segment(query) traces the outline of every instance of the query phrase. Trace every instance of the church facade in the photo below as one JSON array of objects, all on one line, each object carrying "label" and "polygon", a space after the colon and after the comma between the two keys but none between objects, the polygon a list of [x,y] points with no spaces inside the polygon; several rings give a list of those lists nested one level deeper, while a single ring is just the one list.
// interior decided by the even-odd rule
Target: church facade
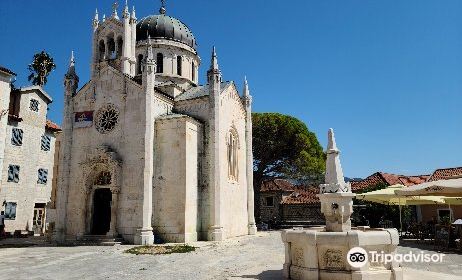
[{"label": "church facade", "polygon": [[116,5],[111,16],[100,20],[97,11],[93,23],[91,79],[80,88],[73,55],[64,81],[65,97],[62,141],[60,149],[58,184],[56,198],[56,217],[54,237],[58,242],[75,240],[90,234],[124,238],[127,242],[137,244],[152,244],[155,235],[167,242],[186,242],[200,240],[218,241],[231,237],[255,233],[253,185],[252,129],[251,122],[251,98],[246,80],[242,96],[233,82],[223,82],[214,48],[205,86],[198,84],[198,69],[201,63],[196,47],[196,39],[188,27],[180,21],[167,15],[163,4],[158,15],[148,16],[138,21],[134,9],[130,12],[126,4],[119,18]]}]

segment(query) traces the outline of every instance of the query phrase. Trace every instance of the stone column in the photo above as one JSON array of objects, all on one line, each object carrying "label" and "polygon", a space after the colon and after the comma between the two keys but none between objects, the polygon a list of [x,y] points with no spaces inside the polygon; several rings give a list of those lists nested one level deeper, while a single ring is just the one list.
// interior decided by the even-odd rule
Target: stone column
[{"label": "stone column", "polygon": [[111,207],[111,215],[110,228],[108,233],[107,234],[108,236],[113,237],[117,237],[118,233],[117,232],[117,221],[118,199],[119,189],[111,189],[112,196]]},{"label": "stone column", "polygon": [[73,132],[74,110],[74,103],[73,98],[77,92],[79,78],[75,71],[75,59],[72,51],[69,68],[64,78],[64,88],[65,92],[64,99],[64,112],[62,130],[62,142],[60,146],[59,161],[59,170],[56,197],[56,223],[55,230],[53,234],[53,239],[59,243],[64,243],[66,238],[67,216],[68,199],[71,176],[71,169],[70,167],[72,154]]},{"label": "stone column", "polygon": [[208,240],[213,241],[221,241],[225,239],[225,235],[222,223],[221,211],[222,209],[221,201],[222,197],[221,190],[221,174],[220,143],[220,114],[221,72],[218,67],[217,55],[213,47],[211,63],[211,66],[207,73],[209,86],[209,100],[210,104],[209,121],[209,139],[210,173],[209,177],[210,193],[210,226],[208,230]]},{"label": "stone column", "polygon": [[141,223],[142,227],[138,229],[138,233],[135,237],[135,243],[143,245],[152,245],[154,242],[154,238],[152,224],[152,206],[154,162],[154,142],[155,124],[154,109],[155,111],[154,100],[155,96],[154,91],[154,87],[156,64],[153,55],[150,36],[148,39],[147,47],[142,76],[143,89],[145,93],[145,119],[145,126],[143,148],[142,152],[144,157],[142,163],[143,172],[142,199],[142,212]]},{"label": "stone column", "polygon": [[253,174],[253,160],[252,137],[252,124],[251,107],[252,99],[249,90],[247,80],[245,77],[244,87],[244,91],[243,95],[246,109],[246,122],[245,129],[246,151],[246,169],[247,191],[247,199],[248,221],[248,234],[252,235],[256,234],[257,230],[255,222],[254,207],[254,197]]},{"label": "stone column", "polygon": [[86,219],[85,223],[86,227],[86,233],[89,234],[91,233],[92,221],[93,204],[94,188],[88,188],[86,194],[86,213],[85,217]]}]

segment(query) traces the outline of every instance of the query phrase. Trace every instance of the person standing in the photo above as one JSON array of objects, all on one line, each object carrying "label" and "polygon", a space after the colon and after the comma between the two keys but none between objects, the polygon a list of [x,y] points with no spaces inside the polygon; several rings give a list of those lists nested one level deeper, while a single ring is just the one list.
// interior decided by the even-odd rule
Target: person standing
[{"label": "person standing", "polygon": [[0,214],[0,239],[3,239],[5,236],[5,226],[4,222],[5,218],[4,211],[1,211]]}]

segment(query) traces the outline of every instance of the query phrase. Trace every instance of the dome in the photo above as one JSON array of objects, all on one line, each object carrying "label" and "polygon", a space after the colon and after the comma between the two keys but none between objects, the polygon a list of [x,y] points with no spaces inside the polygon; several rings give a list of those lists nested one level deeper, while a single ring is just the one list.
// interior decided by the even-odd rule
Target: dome
[{"label": "dome", "polygon": [[165,39],[180,42],[185,44],[196,50],[196,41],[194,36],[188,27],[178,19],[168,16],[164,14],[154,15],[148,16],[140,20],[136,27],[136,35],[137,41],[144,40],[148,39],[148,33],[152,39]]}]

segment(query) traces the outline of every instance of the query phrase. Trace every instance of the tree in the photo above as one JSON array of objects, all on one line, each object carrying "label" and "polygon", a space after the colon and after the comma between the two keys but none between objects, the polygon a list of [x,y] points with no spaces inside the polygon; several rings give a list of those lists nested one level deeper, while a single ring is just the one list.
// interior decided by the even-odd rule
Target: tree
[{"label": "tree", "polygon": [[44,86],[47,82],[47,77],[52,71],[56,69],[56,65],[54,63],[53,58],[49,54],[44,51],[34,54],[33,60],[31,64],[29,64],[28,68],[31,73],[28,77],[28,79],[34,85]]},{"label": "tree", "polygon": [[309,131],[306,125],[301,121],[293,117],[277,113],[252,113],[253,135],[254,176],[255,206],[259,208],[259,189],[263,180],[270,178],[280,178],[310,180],[322,178],[325,170],[325,154],[314,133]]}]

